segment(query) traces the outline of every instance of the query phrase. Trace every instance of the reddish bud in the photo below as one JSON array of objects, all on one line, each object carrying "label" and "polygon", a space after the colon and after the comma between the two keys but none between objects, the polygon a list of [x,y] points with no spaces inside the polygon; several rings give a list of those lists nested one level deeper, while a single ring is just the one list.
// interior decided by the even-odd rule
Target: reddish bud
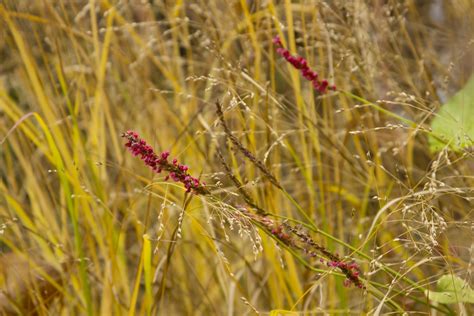
[{"label": "reddish bud", "polygon": [[282,46],[281,38],[278,35],[276,36],[272,39],[272,43],[279,46]]},{"label": "reddish bud", "polygon": [[312,82],[313,88],[317,90],[322,94],[326,93],[328,89],[335,91],[337,87],[334,85],[330,86],[326,79],[322,81],[317,80],[318,74],[314,71],[309,68],[308,64],[306,59],[300,56],[293,56],[287,49],[283,48],[283,45],[279,36],[275,36],[272,41],[277,46],[276,52],[280,55],[285,58],[288,63],[289,63],[295,68],[300,70],[303,77],[307,80]]}]

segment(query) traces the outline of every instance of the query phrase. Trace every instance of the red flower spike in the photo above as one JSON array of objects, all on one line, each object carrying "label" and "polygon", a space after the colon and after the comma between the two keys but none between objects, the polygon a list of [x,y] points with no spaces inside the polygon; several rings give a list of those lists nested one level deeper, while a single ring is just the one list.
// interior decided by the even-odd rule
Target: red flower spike
[{"label": "red flower spike", "polygon": [[276,52],[281,56],[296,69],[300,70],[303,77],[307,80],[312,82],[313,88],[321,94],[325,94],[329,90],[335,91],[337,86],[333,85],[329,86],[328,80],[319,81],[317,72],[316,72],[309,68],[308,63],[306,59],[300,56],[296,56],[292,55],[288,50],[284,48],[279,36],[275,36],[272,40],[273,44],[277,46]]},{"label": "red flower spike", "polygon": [[127,142],[125,145],[134,156],[140,156],[143,162],[148,166],[156,173],[160,173],[164,170],[170,173],[164,177],[166,182],[170,178],[177,182],[181,182],[185,187],[187,192],[192,192],[196,194],[210,194],[206,187],[199,182],[199,179],[192,177],[188,172],[188,166],[179,164],[176,158],[171,163],[167,160],[170,154],[169,151],[165,151],[158,155],[154,152],[153,148],[142,139],[140,139],[138,133],[132,131],[128,131],[121,136],[126,138]]}]

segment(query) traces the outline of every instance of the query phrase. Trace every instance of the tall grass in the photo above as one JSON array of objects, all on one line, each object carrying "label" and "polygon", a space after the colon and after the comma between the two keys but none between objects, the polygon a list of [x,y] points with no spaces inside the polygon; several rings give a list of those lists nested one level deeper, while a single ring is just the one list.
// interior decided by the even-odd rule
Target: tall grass
[{"label": "tall grass", "polygon": [[[472,152],[429,151],[430,122],[443,102],[466,82],[473,69],[474,4],[470,0],[442,1],[153,1],[89,1],[6,1],[0,4],[0,238],[1,248],[0,309],[7,314],[169,315],[318,314],[468,314],[472,305],[439,305],[424,296],[442,274],[456,275],[470,282],[473,262],[473,223],[474,173]],[[206,185],[209,195],[187,193],[185,188],[151,171],[126,152],[121,133],[133,128],[158,151],[169,151]],[[365,289],[344,286],[343,272],[286,243],[283,233],[298,239],[291,226],[343,261],[356,261]],[[338,88],[322,95],[277,53],[271,39],[278,34],[291,53],[305,57],[312,68]],[[222,115],[216,114],[216,100],[222,105]]]}]

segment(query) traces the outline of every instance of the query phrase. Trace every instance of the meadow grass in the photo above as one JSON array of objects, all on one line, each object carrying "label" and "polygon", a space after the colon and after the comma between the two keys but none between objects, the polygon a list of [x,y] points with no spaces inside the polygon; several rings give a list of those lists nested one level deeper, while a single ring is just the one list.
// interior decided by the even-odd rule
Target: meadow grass
[{"label": "meadow grass", "polygon": [[[430,152],[427,136],[438,137],[429,127],[439,107],[467,81],[474,68],[474,4],[470,0],[442,1],[274,1],[93,1],[7,1],[0,3],[0,288],[0,309],[4,314],[47,315],[311,315],[392,314],[469,315],[473,306],[463,303],[446,305],[433,302],[425,295],[442,275],[454,275],[471,282],[474,258],[473,228],[474,167],[472,150]],[[122,134],[133,129],[158,153],[167,151],[187,168],[183,172],[164,161],[165,173],[157,173],[127,151]],[[302,58],[336,90],[315,89],[295,66],[301,65],[283,54],[283,47],[291,54]]]}]

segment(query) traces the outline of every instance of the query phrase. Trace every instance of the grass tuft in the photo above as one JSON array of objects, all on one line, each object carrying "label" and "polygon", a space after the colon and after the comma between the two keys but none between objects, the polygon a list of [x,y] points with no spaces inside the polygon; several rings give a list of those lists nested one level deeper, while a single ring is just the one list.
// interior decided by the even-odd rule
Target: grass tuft
[{"label": "grass tuft", "polygon": [[[4,1],[0,3],[0,310],[2,314],[175,315],[411,314],[472,315],[472,306],[460,299],[456,304],[440,304],[433,299],[438,280],[451,277],[463,284],[472,283],[474,174],[472,149],[450,150],[449,142],[430,127],[440,108],[468,81],[474,69],[473,39],[474,5],[472,1],[256,1]],[[439,140],[440,150],[431,152],[429,139]]]}]

